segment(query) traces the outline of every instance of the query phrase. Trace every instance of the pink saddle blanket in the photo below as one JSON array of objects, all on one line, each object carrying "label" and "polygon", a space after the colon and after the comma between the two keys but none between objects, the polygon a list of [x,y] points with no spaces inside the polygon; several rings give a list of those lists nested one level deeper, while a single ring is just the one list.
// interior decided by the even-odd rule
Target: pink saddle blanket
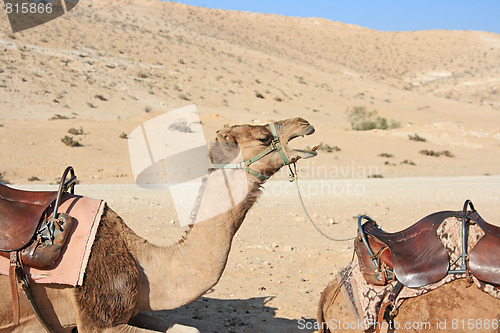
[{"label": "pink saddle blanket", "polygon": [[[105,205],[104,201],[81,196],[65,194],[62,199],[63,201],[60,206],[58,212],[64,212],[73,217],[75,226],[70,234],[69,239],[63,249],[60,257],[53,268],[48,270],[40,270],[28,267],[24,267],[25,272],[35,283],[53,283],[77,286],[82,285],[86,268],[93,244],[103,211]],[[4,275],[8,275],[9,267],[9,258],[0,257],[0,274]]]}]

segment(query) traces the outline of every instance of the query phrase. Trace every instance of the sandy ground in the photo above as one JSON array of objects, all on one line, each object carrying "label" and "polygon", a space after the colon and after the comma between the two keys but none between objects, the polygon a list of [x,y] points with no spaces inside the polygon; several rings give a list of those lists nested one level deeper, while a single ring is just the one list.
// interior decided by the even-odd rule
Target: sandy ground
[{"label": "sandy ground", "polygon": [[[314,330],[301,329],[308,323],[314,324],[318,299],[321,292],[337,271],[348,263],[352,255],[352,241],[334,242],[324,238],[316,232],[306,219],[298,198],[295,185],[286,181],[271,181],[265,185],[265,189],[258,203],[254,206],[234,239],[227,267],[219,283],[200,299],[180,309],[154,313],[170,321],[196,327],[203,332],[310,332]],[[361,179],[341,180],[335,179],[313,180],[303,179],[300,183],[301,192],[308,210],[323,231],[335,237],[348,237],[356,234],[356,216],[365,213],[375,219],[386,231],[398,231],[410,225],[426,215],[439,210],[460,210],[465,199],[472,199],[477,209],[487,221],[500,225],[497,217],[500,213],[500,176],[478,176],[474,177],[433,177],[378,179]],[[185,232],[176,221],[169,192],[142,189],[135,185],[116,184],[112,185],[79,185],[76,192],[86,195],[105,199],[138,234],[159,245],[171,245]],[[44,189],[48,186],[23,186],[24,189]]]}]

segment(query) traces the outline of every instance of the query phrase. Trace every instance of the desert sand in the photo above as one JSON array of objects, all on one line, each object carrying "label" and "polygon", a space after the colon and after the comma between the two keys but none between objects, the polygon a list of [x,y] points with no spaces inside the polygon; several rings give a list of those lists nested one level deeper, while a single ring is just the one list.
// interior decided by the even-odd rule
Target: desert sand
[{"label": "desert sand", "polygon": [[[497,224],[500,213],[500,34],[476,31],[435,31],[383,32],[323,19],[290,17],[198,8],[171,2],[149,1],[95,1],[83,1],[69,14],[31,30],[12,34],[5,13],[0,23],[0,180],[21,188],[50,189],[67,165],[74,165],[79,178],[78,193],[105,199],[137,233],[160,245],[171,244],[185,232],[177,223],[169,192],[145,190],[134,185],[126,137],[134,128],[157,115],[194,103],[198,108],[207,140],[213,140],[215,131],[229,124],[258,124],[301,115],[316,127],[315,135],[294,141],[293,147],[323,143],[316,158],[298,163],[300,187],[311,215],[326,233],[339,237],[355,236],[356,215],[369,214],[390,232],[402,229],[428,214],[440,210],[460,210],[464,200],[470,197],[485,220]],[[313,324],[320,292],[352,255],[352,242],[334,242],[324,239],[308,224],[298,200],[295,185],[287,182],[284,170],[267,184],[260,202],[253,208],[237,234],[226,270],[216,287],[194,303],[174,311],[155,313],[172,321],[197,327],[203,332],[301,332],[300,319]],[[353,131],[348,111],[360,106],[400,126],[389,130]],[[80,146],[71,147],[60,141],[68,135]],[[437,157],[431,153],[448,152]]]}]

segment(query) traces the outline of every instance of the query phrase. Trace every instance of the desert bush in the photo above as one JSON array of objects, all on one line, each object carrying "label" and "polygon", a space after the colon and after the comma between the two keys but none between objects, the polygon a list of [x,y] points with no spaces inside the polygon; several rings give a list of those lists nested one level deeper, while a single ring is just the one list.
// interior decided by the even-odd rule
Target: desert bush
[{"label": "desert bush", "polygon": [[453,157],[455,156],[449,151],[447,150],[437,152],[433,150],[421,150],[420,153],[426,156],[441,157],[439,156]]},{"label": "desert bush", "polygon": [[375,110],[369,111],[363,106],[354,106],[356,107],[346,109],[346,112],[351,123],[352,129],[360,131],[370,130],[375,129],[380,129],[384,130],[396,128],[400,127],[399,123],[393,120],[388,121],[386,118],[378,116],[378,111]]},{"label": "desert bush", "polygon": [[393,158],[394,156],[393,154],[387,153],[380,153],[378,156],[386,158]]},{"label": "desert bush", "polygon": [[68,133],[75,135],[83,135],[84,133],[83,129],[81,127],[80,129],[70,128],[68,131]]},{"label": "desert bush", "polygon": [[169,129],[179,131],[185,133],[191,133],[192,131],[192,130],[187,123],[188,122],[184,119],[182,119],[175,122],[168,127]]},{"label": "desert bush", "polygon": [[298,82],[301,84],[307,85],[307,84],[303,77],[301,76],[294,76],[296,77]]},{"label": "desert bush", "polygon": [[101,94],[97,94],[96,93],[95,98],[100,100],[103,101],[107,101],[108,99],[102,95]]},{"label": "desert bush", "polygon": [[413,135],[408,135],[409,139],[413,141],[424,142],[426,142],[426,139],[420,136],[416,133]]},{"label": "desert bush", "polygon": [[179,98],[184,100],[188,101],[192,100],[185,94],[179,94],[178,96]]},{"label": "desert bush", "polygon": [[120,138],[124,139],[128,139],[128,135],[124,132],[123,132],[120,134]]},{"label": "desert bush", "polygon": [[141,71],[140,70],[137,74],[138,77],[144,79],[148,77],[149,76],[147,72]]},{"label": "desert bush", "polygon": [[35,181],[40,181],[40,178],[36,177],[38,176],[33,176],[29,178],[28,177],[28,181],[32,182]]},{"label": "desert bush", "polygon": [[337,152],[342,150],[337,146],[331,146],[328,144],[324,144],[322,141],[316,150],[320,150],[328,152]]},{"label": "desert bush", "polygon": [[74,137],[67,136],[67,135],[60,139],[61,143],[62,142],[66,145],[72,147],[77,147],[82,145],[77,141],[72,138]]},{"label": "desert bush", "polygon": [[384,178],[383,175],[379,174],[371,174],[370,176],[369,174],[367,178]]},{"label": "desert bush", "polygon": [[454,156],[450,151],[446,150],[442,151],[440,153],[445,156],[448,157],[454,157]]},{"label": "desert bush", "polygon": [[63,115],[57,114],[53,115],[50,119],[51,120],[56,120],[69,119],[68,117]]}]

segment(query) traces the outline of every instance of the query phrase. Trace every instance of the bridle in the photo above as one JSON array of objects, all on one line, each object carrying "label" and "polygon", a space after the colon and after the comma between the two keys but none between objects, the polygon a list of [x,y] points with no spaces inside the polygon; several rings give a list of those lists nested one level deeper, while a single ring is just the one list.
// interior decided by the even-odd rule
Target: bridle
[{"label": "bridle", "polygon": [[[287,165],[290,167],[291,162],[289,160],[284,151],[283,145],[280,140],[276,126],[274,122],[270,122],[269,125],[271,132],[273,136],[273,139],[270,145],[262,151],[253,157],[239,163],[217,164],[211,163],[211,169],[242,169],[251,175],[257,177],[258,179],[265,180],[269,179],[271,177],[264,174],[259,173],[250,168],[250,165],[255,162],[274,151],[278,151],[283,161],[285,166]],[[290,168],[291,175],[294,177],[293,173]]]}]

